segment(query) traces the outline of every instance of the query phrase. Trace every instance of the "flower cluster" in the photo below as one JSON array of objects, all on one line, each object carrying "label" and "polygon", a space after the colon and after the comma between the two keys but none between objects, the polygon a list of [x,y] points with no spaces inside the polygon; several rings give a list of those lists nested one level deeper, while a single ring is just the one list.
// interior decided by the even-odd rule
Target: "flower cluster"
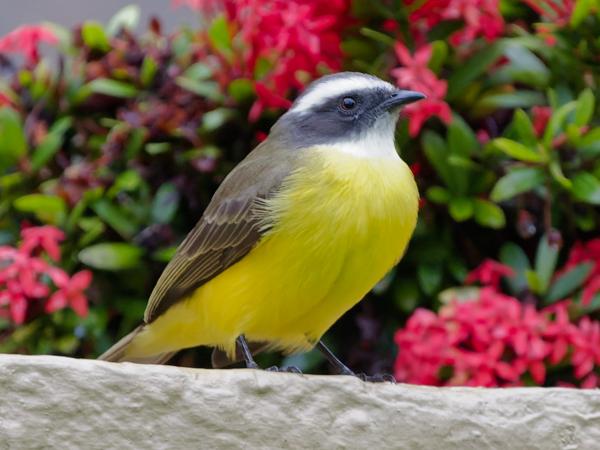
[{"label": "flower cluster", "polygon": [[[60,251],[59,242],[65,238],[63,232],[51,226],[40,226],[23,229],[21,233],[22,241],[18,247],[0,246],[0,316],[8,317],[16,324],[22,324],[27,317],[28,309],[36,303],[40,304],[42,299],[48,299],[43,305],[44,310],[49,313],[69,306],[80,316],[86,316],[88,310],[87,299],[83,292],[90,285],[92,278],[91,272],[87,270],[80,271],[71,277],[63,270],[53,265],[48,259],[55,262],[60,260]],[[52,283],[56,289],[51,289]],[[48,258],[43,257],[44,252]]]},{"label": "flower cluster", "polygon": [[567,270],[582,263],[587,262],[592,263],[593,267],[589,274],[584,282],[582,294],[582,303],[587,306],[592,300],[595,294],[600,291],[600,238],[596,238],[584,243],[578,242],[573,247],[563,270]]},{"label": "flower cluster", "polygon": [[443,21],[462,21],[463,26],[450,37],[451,44],[458,45],[464,43],[469,43],[481,35],[491,42],[502,34],[504,29],[504,22],[500,12],[498,0],[428,0],[424,1],[406,0],[407,4],[414,8],[410,15],[411,30],[416,39],[422,42],[431,28]]},{"label": "flower cluster", "polygon": [[418,309],[411,317],[404,328],[396,333],[395,340],[400,349],[395,365],[395,377],[402,382],[433,385],[512,386],[524,385],[529,379],[542,386],[547,380],[547,370],[563,365],[572,368],[572,375],[580,387],[590,388],[600,386],[600,379],[594,369],[600,367],[600,323],[585,317],[576,324],[569,320],[568,309],[569,301],[562,301],[538,312],[533,305],[523,304],[516,299],[502,294],[490,287],[480,289],[476,298],[460,302],[455,300],[442,307],[437,314],[428,310]]},{"label": "flower cluster", "polygon": [[[39,46],[41,43],[56,44],[58,40],[52,31],[46,27],[41,25],[25,25],[18,28],[4,36],[0,40],[0,53],[17,53],[23,55],[27,63],[34,66],[39,60]],[[0,105],[3,103],[0,98]]]},{"label": "flower cluster", "polygon": [[256,120],[266,107],[282,108],[289,107],[290,103],[287,98],[294,91],[302,90],[306,82],[325,71],[336,71],[341,69],[342,56],[340,32],[350,21],[347,16],[349,5],[348,0],[271,0],[265,1],[247,0],[239,1],[225,0],[221,2],[191,0],[174,2],[176,4],[184,4],[210,14],[220,10],[226,13],[229,23],[243,42],[244,46],[241,56],[241,61],[235,61],[235,72],[230,76],[254,79],[257,99],[250,112],[250,118]]},{"label": "flower cluster", "polygon": [[403,43],[398,42],[395,47],[396,55],[402,66],[392,70],[391,74],[396,78],[397,85],[403,88],[416,90],[424,94],[428,97],[419,102],[407,106],[404,110],[409,119],[409,134],[414,137],[419,133],[425,121],[432,116],[437,116],[448,125],[452,119],[450,106],[444,101],[447,89],[447,81],[438,79],[428,66],[432,53],[431,45],[424,45],[412,55]]}]

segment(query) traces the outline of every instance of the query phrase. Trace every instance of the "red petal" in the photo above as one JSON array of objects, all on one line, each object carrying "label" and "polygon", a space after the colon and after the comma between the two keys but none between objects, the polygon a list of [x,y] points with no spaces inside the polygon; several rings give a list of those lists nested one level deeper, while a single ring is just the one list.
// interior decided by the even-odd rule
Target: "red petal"
[{"label": "red petal", "polygon": [[27,307],[27,302],[24,296],[17,294],[10,297],[10,313],[13,321],[18,325],[22,324],[25,320]]},{"label": "red petal", "polygon": [[71,289],[79,291],[85,290],[90,284],[92,280],[92,272],[88,270],[83,270],[78,272],[71,277],[69,284]]},{"label": "red petal", "polygon": [[81,317],[87,316],[88,312],[88,306],[86,297],[82,294],[78,294],[80,295],[71,296],[70,304],[74,311]]},{"label": "red petal", "polygon": [[45,306],[45,310],[50,313],[63,308],[67,306],[68,303],[67,298],[63,290],[59,290],[52,295],[47,302]]}]

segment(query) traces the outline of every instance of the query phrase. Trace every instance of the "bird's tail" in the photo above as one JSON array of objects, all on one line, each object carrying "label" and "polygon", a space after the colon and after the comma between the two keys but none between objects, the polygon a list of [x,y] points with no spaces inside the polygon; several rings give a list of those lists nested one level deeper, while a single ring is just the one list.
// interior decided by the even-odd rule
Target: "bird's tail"
[{"label": "bird's tail", "polygon": [[130,333],[125,336],[104,353],[97,358],[100,360],[115,362],[131,362],[143,364],[164,364],[177,352],[165,352],[150,356],[138,358],[127,356],[127,349],[129,345],[144,327],[144,325],[140,325]]}]

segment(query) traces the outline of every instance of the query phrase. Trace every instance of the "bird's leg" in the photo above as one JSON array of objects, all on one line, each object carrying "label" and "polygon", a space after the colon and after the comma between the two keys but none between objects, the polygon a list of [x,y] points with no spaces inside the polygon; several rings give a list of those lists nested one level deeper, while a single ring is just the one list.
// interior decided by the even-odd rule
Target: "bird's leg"
[{"label": "bird's leg", "polygon": [[260,368],[254,360],[250,351],[246,340],[243,334],[236,339],[236,343],[239,347],[241,351],[247,368],[256,369]]},{"label": "bird's leg", "polygon": [[326,358],[338,371],[340,375],[345,375],[356,376],[356,374],[339,360],[327,346],[320,339],[316,346],[318,349]]},{"label": "bird's leg", "polygon": [[362,373],[358,374],[355,373],[339,360],[324,343],[320,340],[316,346],[326,358],[334,367],[338,369],[340,375],[347,375],[354,376],[364,381],[375,382],[383,382],[387,381],[390,382],[395,383],[395,380],[393,376],[388,374],[377,375],[370,376]]}]

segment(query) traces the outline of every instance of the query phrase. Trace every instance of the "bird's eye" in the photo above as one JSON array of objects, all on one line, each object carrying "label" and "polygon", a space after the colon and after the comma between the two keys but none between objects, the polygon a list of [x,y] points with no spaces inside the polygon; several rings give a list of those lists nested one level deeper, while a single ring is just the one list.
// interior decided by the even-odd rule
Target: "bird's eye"
[{"label": "bird's eye", "polygon": [[357,106],[357,101],[352,97],[345,97],[341,100],[340,105],[341,109],[348,111],[353,109]]}]

